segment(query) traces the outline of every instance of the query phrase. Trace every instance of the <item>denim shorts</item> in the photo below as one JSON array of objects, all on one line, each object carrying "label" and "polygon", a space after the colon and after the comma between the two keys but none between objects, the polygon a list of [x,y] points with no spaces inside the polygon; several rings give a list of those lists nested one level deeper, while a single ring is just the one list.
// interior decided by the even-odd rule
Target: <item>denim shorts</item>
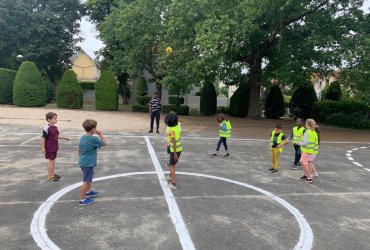
[{"label": "denim shorts", "polygon": [[175,166],[178,162],[179,159],[181,155],[181,152],[177,152],[178,160],[175,160],[174,155],[174,154],[172,151],[170,154],[170,161],[169,159],[170,165]]},{"label": "denim shorts", "polygon": [[81,169],[83,173],[83,182],[90,183],[91,183],[94,175],[94,168],[92,167],[81,167]]}]

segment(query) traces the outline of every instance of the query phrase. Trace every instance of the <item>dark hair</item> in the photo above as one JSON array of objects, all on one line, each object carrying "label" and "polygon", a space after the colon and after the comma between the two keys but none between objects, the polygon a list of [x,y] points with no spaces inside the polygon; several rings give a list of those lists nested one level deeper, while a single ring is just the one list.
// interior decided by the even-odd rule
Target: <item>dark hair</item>
[{"label": "dark hair", "polygon": [[55,116],[57,116],[57,114],[53,112],[49,112],[45,115],[46,117],[46,119],[47,121],[51,119]]},{"label": "dark hair", "polygon": [[174,127],[178,125],[178,117],[176,113],[174,112],[171,113],[171,112],[167,115],[166,119],[166,123],[168,127]]},{"label": "dark hair", "polygon": [[164,120],[164,122],[167,126],[168,124],[168,117],[171,115],[176,115],[176,112],[174,111],[170,111],[166,116]]},{"label": "dark hair", "polygon": [[318,142],[320,145],[320,130],[319,126],[316,125],[315,127],[315,131],[317,134],[318,138]]},{"label": "dark hair", "polygon": [[90,132],[93,129],[97,127],[97,122],[94,120],[90,119],[86,119],[82,124],[82,125],[86,132]]},{"label": "dark hair", "polygon": [[305,124],[305,120],[301,118],[296,119],[296,122],[300,122],[304,125]]},{"label": "dark hair", "polygon": [[277,123],[275,126],[276,129],[282,129],[282,124],[281,123]]}]

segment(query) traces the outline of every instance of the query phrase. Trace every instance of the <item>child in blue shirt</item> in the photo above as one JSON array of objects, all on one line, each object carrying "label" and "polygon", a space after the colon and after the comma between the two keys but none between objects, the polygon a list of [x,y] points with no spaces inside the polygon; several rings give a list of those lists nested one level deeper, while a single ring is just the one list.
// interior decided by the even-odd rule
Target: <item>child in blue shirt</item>
[{"label": "child in blue shirt", "polygon": [[[83,183],[81,187],[80,198],[79,205],[92,205],[95,201],[90,197],[95,197],[99,194],[95,191],[91,190],[91,187],[94,174],[94,169],[97,165],[97,149],[102,146],[106,146],[106,139],[101,131],[97,130],[97,121],[89,119],[84,121],[82,125],[86,132],[87,133],[80,138],[78,153],[79,157],[79,165],[82,171],[83,175]],[[94,136],[94,134],[98,134],[99,138]]]}]

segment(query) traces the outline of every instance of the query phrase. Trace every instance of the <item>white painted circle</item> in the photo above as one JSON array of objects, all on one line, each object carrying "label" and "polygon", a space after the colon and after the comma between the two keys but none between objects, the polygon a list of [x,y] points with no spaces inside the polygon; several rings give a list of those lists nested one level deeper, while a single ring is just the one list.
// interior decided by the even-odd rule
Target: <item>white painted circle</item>
[{"label": "white painted circle", "polygon": [[365,167],[366,166],[362,166],[364,165],[356,161],[355,160],[352,155],[353,152],[356,151],[370,148],[370,146],[362,146],[364,147],[360,147],[354,148],[352,149],[347,151],[346,156],[349,161],[355,165],[359,167],[361,167],[365,170],[369,172],[370,172],[370,169]]},{"label": "white painted circle", "polygon": [[[299,240],[294,249],[296,250],[301,249],[308,250],[312,248],[313,240],[313,234],[310,226],[304,217],[297,208],[293,207],[289,202],[263,189],[244,183],[221,177],[203,174],[183,172],[176,172],[180,175],[184,175],[202,177],[226,182],[252,189],[269,197],[284,207],[294,216],[298,223],[300,228],[300,235]],[[32,237],[40,248],[44,250],[47,249],[54,249],[52,250],[60,249],[48,236],[46,230],[46,218],[52,206],[64,195],[72,190],[81,186],[81,183],[76,183],[62,189],[51,196],[41,205],[35,213],[31,223],[30,230]],[[136,172],[113,175],[96,178],[95,177],[94,182],[116,178],[129,176],[157,174],[153,171],[151,172]]]}]

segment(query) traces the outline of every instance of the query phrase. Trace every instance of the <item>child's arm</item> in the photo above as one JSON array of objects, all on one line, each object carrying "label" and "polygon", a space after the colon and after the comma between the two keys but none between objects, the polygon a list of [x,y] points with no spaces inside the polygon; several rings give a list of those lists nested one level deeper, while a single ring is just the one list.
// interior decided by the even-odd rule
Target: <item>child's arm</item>
[{"label": "child's arm", "polygon": [[172,141],[174,153],[174,158],[177,162],[178,158],[176,144],[176,139],[174,138],[171,139]]},{"label": "child's arm", "polygon": [[78,147],[77,152],[78,157],[80,157],[80,147],[79,149]]},{"label": "child's arm", "polygon": [[45,147],[45,139],[46,141],[45,137],[42,137],[41,142],[41,150],[43,154],[46,152]]},{"label": "child's arm", "polygon": [[69,141],[70,141],[70,138],[66,137],[58,136],[58,139]]},{"label": "child's arm", "polygon": [[102,146],[106,146],[107,144],[106,139],[102,132],[103,131],[97,130],[96,132],[103,144],[102,145]]}]

